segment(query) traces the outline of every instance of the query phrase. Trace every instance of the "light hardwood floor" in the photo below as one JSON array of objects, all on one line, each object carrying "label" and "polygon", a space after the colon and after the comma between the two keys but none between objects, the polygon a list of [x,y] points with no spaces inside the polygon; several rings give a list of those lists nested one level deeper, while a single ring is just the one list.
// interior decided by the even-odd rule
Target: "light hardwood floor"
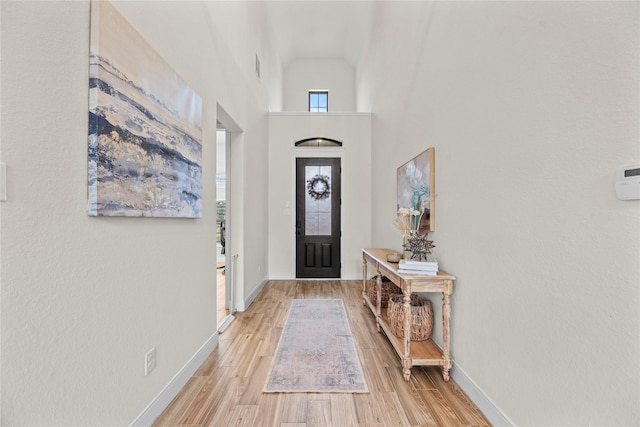
[{"label": "light hardwood floor", "polygon": [[[218,346],[156,422],[154,426],[277,426],[281,427],[322,426],[489,426],[489,422],[454,382],[444,382],[437,367],[414,367],[409,383],[403,380],[400,361],[384,334],[376,332],[374,316],[362,302],[360,281],[293,281],[270,281],[247,310],[236,314],[236,319],[221,336]],[[273,356],[293,298],[343,298],[370,392],[366,394],[261,393],[269,374]]]}]

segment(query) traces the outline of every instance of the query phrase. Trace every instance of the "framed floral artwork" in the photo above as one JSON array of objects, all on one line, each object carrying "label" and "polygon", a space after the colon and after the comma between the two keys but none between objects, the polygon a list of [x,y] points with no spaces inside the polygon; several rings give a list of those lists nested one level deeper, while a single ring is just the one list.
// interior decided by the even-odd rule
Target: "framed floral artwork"
[{"label": "framed floral artwork", "polygon": [[411,212],[411,219],[417,222],[412,228],[417,230],[422,233],[434,231],[435,220],[434,157],[434,149],[432,146],[401,166],[397,170],[397,211],[403,210]]}]

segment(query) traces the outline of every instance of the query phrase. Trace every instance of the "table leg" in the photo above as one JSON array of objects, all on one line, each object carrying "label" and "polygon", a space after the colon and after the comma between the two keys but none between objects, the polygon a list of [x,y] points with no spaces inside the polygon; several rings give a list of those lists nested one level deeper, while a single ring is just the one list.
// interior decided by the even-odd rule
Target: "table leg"
[{"label": "table leg", "polygon": [[409,289],[409,292],[403,292],[404,321],[404,345],[403,368],[403,375],[404,379],[408,382],[410,378],[412,365],[412,361],[410,355],[410,346],[411,324],[411,293]]},{"label": "table leg", "polygon": [[452,366],[452,361],[450,357],[450,315],[451,311],[450,302],[450,296],[452,289],[452,282],[445,283],[443,294],[443,304],[442,308],[443,326],[443,365],[442,369],[443,373],[443,378],[445,381],[449,381],[450,377],[449,373]]},{"label": "table leg", "polygon": [[366,302],[365,298],[367,298],[366,290],[367,274],[367,262],[363,255],[362,270],[362,274],[363,278],[362,285],[362,295],[363,299],[362,301],[363,305],[366,305]]},{"label": "table leg", "polygon": [[411,370],[412,366],[411,359],[407,359],[403,360],[403,377],[406,382],[410,382]]},{"label": "table leg", "polygon": [[378,332],[381,332],[380,322],[381,312],[381,296],[382,280],[382,276],[379,270],[378,269],[376,280],[376,293],[377,297],[376,306],[376,327]]}]

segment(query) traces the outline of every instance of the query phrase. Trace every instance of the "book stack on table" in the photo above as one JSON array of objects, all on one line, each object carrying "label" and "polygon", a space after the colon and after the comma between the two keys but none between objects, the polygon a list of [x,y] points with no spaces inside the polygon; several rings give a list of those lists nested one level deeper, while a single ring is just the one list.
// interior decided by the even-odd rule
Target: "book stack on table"
[{"label": "book stack on table", "polygon": [[438,269],[438,265],[437,261],[427,261],[405,260],[404,259],[399,261],[398,269],[398,273],[402,274],[423,275],[428,275],[433,276],[437,275]]}]

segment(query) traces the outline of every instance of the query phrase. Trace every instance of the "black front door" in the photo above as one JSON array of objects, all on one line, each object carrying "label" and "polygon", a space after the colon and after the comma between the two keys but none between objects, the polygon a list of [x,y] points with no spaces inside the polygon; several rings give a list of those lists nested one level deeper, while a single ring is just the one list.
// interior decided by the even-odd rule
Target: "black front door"
[{"label": "black front door", "polygon": [[340,158],[298,158],[296,164],[296,278],[341,278],[340,243],[341,167]]}]

